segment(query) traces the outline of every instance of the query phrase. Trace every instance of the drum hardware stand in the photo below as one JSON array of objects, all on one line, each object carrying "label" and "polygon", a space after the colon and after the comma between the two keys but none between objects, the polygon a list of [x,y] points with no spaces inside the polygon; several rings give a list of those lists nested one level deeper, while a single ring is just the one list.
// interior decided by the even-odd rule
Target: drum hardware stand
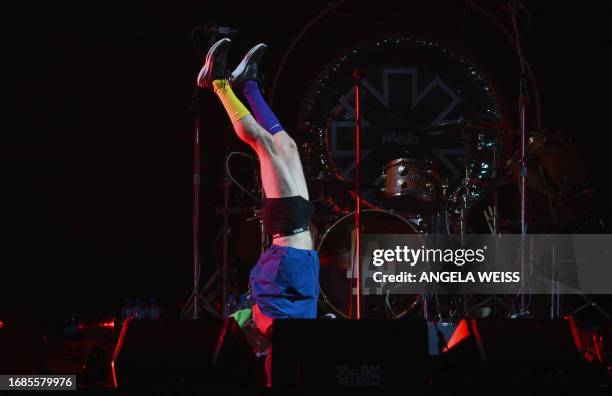
[{"label": "drum hardware stand", "polygon": [[467,159],[471,157],[471,148],[469,144],[470,141],[465,131],[462,131],[462,140],[464,144],[464,153],[463,164],[465,171],[464,181],[465,187],[465,192],[463,198],[462,206],[460,210],[460,232],[461,246],[463,247],[464,243],[464,239],[466,224],[465,212],[468,207],[468,202],[470,195],[470,166]]},{"label": "drum hardware stand", "polygon": [[422,294],[421,296],[423,304],[423,317],[425,321],[429,321],[428,307],[427,296],[426,294]]},{"label": "drum hardware stand", "polygon": [[[257,220],[258,222],[260,234],[260,254],[266,251],[269,245],[268,239],[264,231],[263,222],[263,211],[255,209],[252,217],[246,219],[247,222]],[[262,200],[265,199],[263,192],[262,193]]]},{"label": "drum hardware stand", "polygon": [[[492,233],[494,236],[498,236],[498,221],[499,215],[498,211],[499,197],[499,185],[495,184],[493,192],[493,207],[488,206],[489,213],[491,217],[487,216],[487,210],[485,210],[485,217]],[[497,149],[494,145],[493,150],[493,155],[492,178],[494,181],[497,180],[498,170]],[[489,223],[489,219],[491,219],[491,223]]]},{"label": "drum hardware stand", "polygon": [[590,225],[594,223],[598,223],[597,224],[604,232],[605,233],[609,233],[609,230],[607,226],[602,219],[595,216],[592,216],[576,229],[572,232],[575,233],[579,233],[584,229]]},{"label": "drum hardware stand", "polygon": [[483,212],[488,226],[490,230],[492,235],[496,236],[498,235],[497,228],[497,220],[498,216],[497,209],[497,205],[494,204],[493,207],[489,206]]},{"label": "drum hardware stand", "polygon": [[550,319],[555,319],[560,317],[560,312],[559,308],[560,304],[559,271],[556,260],[556,245],[552,245],[552,271],[551,288],[550,315]]},{"label": "drum hardware stand", "polygon": [[[193,238],[193,280],[194,288],[187,304],[183,310],[191,310],[191,314],[189,318],[198,320],[201,307],[206,309],[214,315],[218,315],[218,313],[206,298],[202,297],[206,292],[214,283],[217,278],[221,277],[223,315],[226,316],[227,291],[234,288],[230,286],[229,273],[227,262],[228,238],[230,232],[228,223],[229,207],[229,179],[226,168],[224,176],[224,193],[223,224],[222,233],[223,237],[222,258],[222,267],[216,271],[200,290],[199,280],[201,273],[201,267],[199,257],[199,247],[200,225],[199,211],[200,207],[199,202],[201,180],[200,167],[201,156],[200,153],[200,124],[199,111],[196,98],[195,100],[196,116],[194,123],[194,160],[193,189],[193,216],[192,220]],[[180,315],[184,317],[185,311]]]},{"label": "drum hardware stand", "polygon": [[[464,239],[465,231],[465,212],[468,206],[467,202],[468,202],[470,192],[469,187],[470,189],[469,167],[467,163],[467,159],[468,157],[467,153],[468,149],[466,143],[466,153],[464,156],[465,178],[464,180],[466,188],[461,209],[460,210],[460,234],[461,248],[463,248],[465,243]],[[463,292],[462,297],[462,303],[465,316],[469,316],[470,311],[468,301],[468,294]]]},{"label": "drum hardware stand", "polygon": [[[464,201],[464,205],[465,206],[460,209],[460,231],[461,245],[463,248],[464,244],[465,226],[465,208],[466,204]],[[465,197],[464,200],[465,202]]]},{"label": "drum hardware stand", "polygon": [[[260,209],[254,206],[253,215],[245,220],[247,222],[258,220],[260,235],[260,253],[263,254],[268,248],[270,244],[270,240],[264,231],[263,212],[263,207]],[[257,184],[257,189],[262,193],[260,194],[261,200],[261,206],[265,205],[265,192],[262,185],[259,184],[259,180],[257,172],[255,170],[254,174],[254,178]]]},{"label": "drum hardware stand", "polygon": [[222,212],[223,220],[221,232],[222,236],[222,249],[221,266],[211,277],[204,286],[199,294],[205,309],[215,315],[219,314],[204,296],[206,292],[215,282],[220,277],[221,313],[221,317],[227,317],[229,313],[228,311],[227,302],[228,293],[230,290],[236,293],[235,289],[232,285],[230,279],[230,274],[228,262],[229,238],[231,231],[229,224],[229,215],[230,211],[229,204],[229,196],[230,182],[227,167],[224,167],[223,187],[224,189],[224,202]]},{"label": "drum hardware stand", "polygon": [[[584,293],[580,290],[576,290],[576,294],[585,302],[581,306],[571,311],[570,315],[574,315],[590,307],[592,307],[601,314],[602,317],[607,321],[611,321],[612,317],[609,312],[604,309],[598,304],[588,295]],[[557,296],[556,307],[556,312],[552,310],[555,307],[551,301],[551,318],[554,312],[559,318],[562,315],[559,306],[560,295],[559,282],[559,271],[557,270],[552,273],[554,277],[553,282],[556,282],[557,286],[556,292]],[[557,269],[556,262],[556,259],[553,263],[553,268]],[[555,259],[553,250],[553,260]],[[552,297],[554,296],[554,292]]]},{"label": "drum hardware stand", "polygon": [[471,316],[471,313],[479,309],[485,305],[492,301],[497,305],[500,305],[507,312],[511,312],[514,310],[508,304],[501,299],[499,295],[491,295],[484,300],[476,304],[470,308],[469,309],[466,316]]},{"label": "drum hardware stand", "polygon": [[448,184],[443,184],[442,187],[441,203],[442,207],[442,213],[444,214],[444,218],[443,223],[438,222],[438,228],[437,232],[440,233],[440,225],[443,224],[443,233],[450,236],[451,235],[451,231],[449,227],[449,214],[448,216],[449,211],[448,196],[447,197],[448,191]]},{"label": "drum hardware stand", "polygon": [[604,317],[606,321],[612,320],[612,316],[598,304],[587,295],[583,293],[579,292],[579,294],[585,302],[584,304],[572,311],[570,315],[574,315],[583,310],[589,307],[593,307]]},{"label": "drum hardware stand", "polygon": [[[221,231],[222,240],[221,265],[213,274],[198,294],[199,299],[205,309],[216,316],[226,317],[230,314],[228,304],[228,296],[230,291],[238,296],[239,292],[235,281],[232,277],[233,273],[229,267],[229,239],[231,232],[231,228],[229,224],[229,216],[233,209],[229,207],[230,195],[230,187],[231,183],[227,165],[224,169],[223,185],[224,191],[224,206],[216,211],[223,216],[223,221]],[[220,314],[208,300],[218,292],[221,298],[221,312]],[[220,277],[220,290],[215,291],[212,295],[205,297],[206,293],[216,282]],[[228,158],[233,154],[237,154],[247,158],[252,158],[248,155],[243,153],[233,153],[228,154]],[[259,217],[256,211],[255,215],[251,220]]]},{"label": "drum hardware stand", "polygon": [[[483,212],[489,228],[493,236],[497,237],[501,237],[499,233],[497,228],[499,215],[498,212],[498,187],[496,186],[493,193],[493,206],[488,206]],[[505,302],[499,297],[501,296],[495,294],[488,297],[484,300],[478,303],[470,308],[470,313],[482,307],[491,301],[505,309],[505,311],[509,313],[514,310]],[[498,238],[495,238],[496,242]]]}]

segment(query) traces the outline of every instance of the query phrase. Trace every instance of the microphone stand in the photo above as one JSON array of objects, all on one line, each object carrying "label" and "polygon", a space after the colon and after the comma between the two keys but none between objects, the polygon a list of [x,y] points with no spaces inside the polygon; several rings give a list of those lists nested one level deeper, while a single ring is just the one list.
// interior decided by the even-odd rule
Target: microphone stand
[{"label": "microphone stand", "polygon": [[[192,235],[193,277],[193,288],[190,300],[186,305],[191,305],[192,310],[191,319],[199,319],[199,281],[201,268],[199,258],[200,215],[200,207],[199,203],[200,199],[201,172],[200,168],[201,164],[200,135],[200,110],[198,96],[198,88],[196,84],[192,105],[194,113],[194,154],[193,177]],[[210,45],[216,40],[216,33],[210,38]]]},{"label": "microphone stand", "polygon": [[526,108],[528,100],[526,90],[526,70],[519,32],[516,19],[516,15],[519,7],[518,1],[509,1],[507,5],[507,10],[510,15],[514,36],[514,43],[520,67],[519,100],[518,106],[519,118],[520,152],[519,165],[520,163],[519,183],[520,205],[521,246],[521,278],[520,301],[520,311],[516,316],[523,316],[527,314],[527,306],[525,292],[525,271],[526,273],[525,241],[527,232],[526,215],[526,179],[527,175],[526,158]]},{"label": "microphone stand", "polygon": [[361,271],[360,240],[361,236],[360,223],[361,206],[360,175],[360,115],[359,90],[360,78],[359,69],[355,68],[353,74],[355,94],[355,181],[356,199],[355,222],[355,257],[356,279],[357,286],[356,293],[356,319],[361,319]]},{"label": "microphone stand", "polygon": [[222,248],[221,283],[221,301],[222,317],[225,318],[230,314],[227,306],[229,274],[228,269],[228,260],[229,238],[230,229],[229,226],[229,191],[230,183],[227,166],[224,170],[223,184],[224,190],[223,219],[222,230]]},{"label": "microphone stand", "polygon": [[194,160],[193,183],[193,203],[192,222],[193,244],[192,250],[193,258],[193,290],[191,298],[191,302],[193,310],[191,317],[193,319],[198,319],[199,313],[199,306],[198,302],[199,296],[199,277],[200,273],[199,252],[199,241],[200,227],[199,210],[200,182],[201,178],[200,169],[200,162],[201,158],[200,149],[200,115],[199,104],[197,98],[197,89],[194,98],[194,109],[195,113],[194,128]]}]

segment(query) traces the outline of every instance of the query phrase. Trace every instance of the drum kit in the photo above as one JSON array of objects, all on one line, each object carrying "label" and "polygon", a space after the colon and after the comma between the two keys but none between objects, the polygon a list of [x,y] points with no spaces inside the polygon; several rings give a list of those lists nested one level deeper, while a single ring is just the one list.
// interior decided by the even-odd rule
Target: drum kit
[{"label": "drum kit", "polygon": [[[461,142],[464,154],[461,161],[460,177],[451,178],[447,167],[437,158],[407,151],[403,157],[380,160],[379,177],[375,180],[360,181],[361,188],[378,194],[375,200],[361,199],[360,234],[402,234],[423,235],[440,234],[462,237],[467,234],[520,234],[519,204],[519,153],[502,149],[504,142],[517,137],[517,132],[493,123],[461,121],[432,125],[421,131],[422,141],[447,139]],[[531,131],[529,135],[526,162],[527,208],[529,233],[579,233],[592,218],[587,211],[587,199],[593,192],[590,171],[570,138],[563,133],[555,131]],[[311,222],[312,239],[320,257],[320,312],[343,318],[355,318],[355,280],[353,274],[355,259],[355,185],[353,181],[343,178],[333,168],[325,167],[314,177],[307,179],[309,194],[316,211]],[[493,301],[495,311],[500,312],[499,307],[510,316],[515,306],[514,296],[488,296],[437,294],[416,294],[361,295],[361,318],[390,318],[417,317],[444,322],[453,322],[468,314],[491,311],[489,301]],[[256,208],[241,211],[252,215],[249,220],[261,219],[261,211]],[[322,168],[310,168],[307,160],[304,168],[311,174]],[[226,206],[221,212],[226,216],[233,211]]]},{"label": "drum kit", "polygon": [[[450,185],[441,165],[435,158],[420,158],[409,153],[401,158],[390,158],[381,169],[379,192],[383,206],[379,207],[370,204],[366,210],[360,210],[361,234],[445,234],[462,235],[468,233],[520,233],[518,214],[518,153],[503,154],[501,141],[518,133],[500,126],[482,122],[460,121],[434,125],[423,131],[424,136],[435,138],[450,136],[460,139],[464,146],[462,177]],[[588,195],[591,181],[587,167],[569,138],[561,132],[530,132],[527,161],[528,213],[538,213],[539,221],[533,217],[528,218],[529,232],[573,232],[586,217],[585,206],[580,198]],[[321,292],[321,309],[343,318],[353,318],[354,304],[354,279],[347,275],[352,272],[352,241],[354,237],[355,221],[351,205],[337,204],[342,194],[354,198],[353,183],[336,177],[328,172],[309,180],[311,198],[317,209],[313,221],[313,230],[323,230],[314,235],[321,262],[320,280]],[[362,296],[363,318],[397,318],[409,316],[437,317],[433,320],[452,321],[471,310],[468,301],[475,301],[471,296],[431,295]]]}]

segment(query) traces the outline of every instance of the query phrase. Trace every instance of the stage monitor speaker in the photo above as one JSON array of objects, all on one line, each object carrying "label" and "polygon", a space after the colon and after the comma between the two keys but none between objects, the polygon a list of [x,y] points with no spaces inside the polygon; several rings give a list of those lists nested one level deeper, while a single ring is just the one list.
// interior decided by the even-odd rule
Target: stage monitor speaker
[{"label": "stage monitor speaker", "polygon": [[233,317],[223,320],[219,319],[166,321],[127,320],[124,324],[115,351],[112,363],[113,379],[116,387],[142,390],[165,391],[186,391],[244,389],[254,387],[256,371],[253,352]]},{"label": "stage monitor speaker", "polygon": [[[461,383],[485,387],[502,382],[507,387],[529,385],[540,386],[544,389],[552,390],[551,386],[557,386],[555,391],[562,390],[563,386],[584,384],[586,378],[591,375],[581,360],[579,341],[572,320],[509,319],[505,320],[481,319],[464,319],[459,324],[447,344],[437,381],[441,384]],[[536,388],[529,388],[531,393]]]},{"label": "stage monitor speaker", "polygon": [[484,361],[525,361],[527,358],[530,362],[539,361],[561,361],[576,360],[579,354],[571,322],[567,320],[545,320],[525,319],[503,320],[479,319],[463,319],[459,324],[448,342],[447,351],[460,350]]},{"label": "stage monitor speaker", "polygon": [[371,390],[380,392],[392,389],[418,389],[424,386],[426,369],[428,358],[428,334],[426,322],[422,320],[275,320],[273,331],[272,364],[272,384],[274,389],[295,390],[321,389],[332,390]]},{"label": "stage monitor speaker", "polygon": [[38,324],[11,318],[2,317],[0,320],[0,374],[39,374],[41,362],[41,344],[40,329]]}]

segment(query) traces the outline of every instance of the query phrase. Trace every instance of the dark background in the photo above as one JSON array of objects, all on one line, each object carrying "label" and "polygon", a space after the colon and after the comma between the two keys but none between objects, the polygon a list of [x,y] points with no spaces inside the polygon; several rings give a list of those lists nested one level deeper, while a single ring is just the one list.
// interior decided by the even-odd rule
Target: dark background
[{"label": "dark background", "polygon": [[[270,45],[263,65],[269,92],[281,58],[300,30],[331,3],[324,1],[227,1],[36,2],[26,1],[3,3],[2,59],[5,115],[0,150],[2,186],[2,240],[0,284],[0,312],[52,320],[68,312],[96,315],[117,313],[126,297],[155,297],[167,315],[174,318],[192,290],[191,232],[193,144],[191,104],[195,77],[202,64],[190,37],[193,27],[211,24],[235,27],[231,64],[235,64],[249,46],[262,41]],[[609,216],[606,200],[609,189],[610,96],[612,92],[612,38],[610,2],[524,1],[532,17],[523,47],[538,81],[542,98],[544,128],[567,130],[587,158],[598,181],[598,197],[592,209]],[[460,1],[382,1],[350,1],[315,24],[299,43],[281,74],[272,106],[288,130],[295,129],[301,102],[313,78],[328,61],[362,38],[383,32],[420,32],[449,37],[465,46],[506,88],[510,110],[514,113],[518,73],[515,53],[493,24]],[[233,134],[217,100],[206,92],[199,94],[203,114],[202,191],[202,262],[206,277],[214,267],[220,218],[214,209],[222,204],[222,161],[229,149],[248,150]],[[257,253],[259,236],[254,225],[236,227],[231,251],[237,253],[236,267],[244,275]],[[502,1],[479,1],[481,5],[508,27],[508,17],[501,9]],[[199,37],[200,51],[206,52],[206,38]]]}]

